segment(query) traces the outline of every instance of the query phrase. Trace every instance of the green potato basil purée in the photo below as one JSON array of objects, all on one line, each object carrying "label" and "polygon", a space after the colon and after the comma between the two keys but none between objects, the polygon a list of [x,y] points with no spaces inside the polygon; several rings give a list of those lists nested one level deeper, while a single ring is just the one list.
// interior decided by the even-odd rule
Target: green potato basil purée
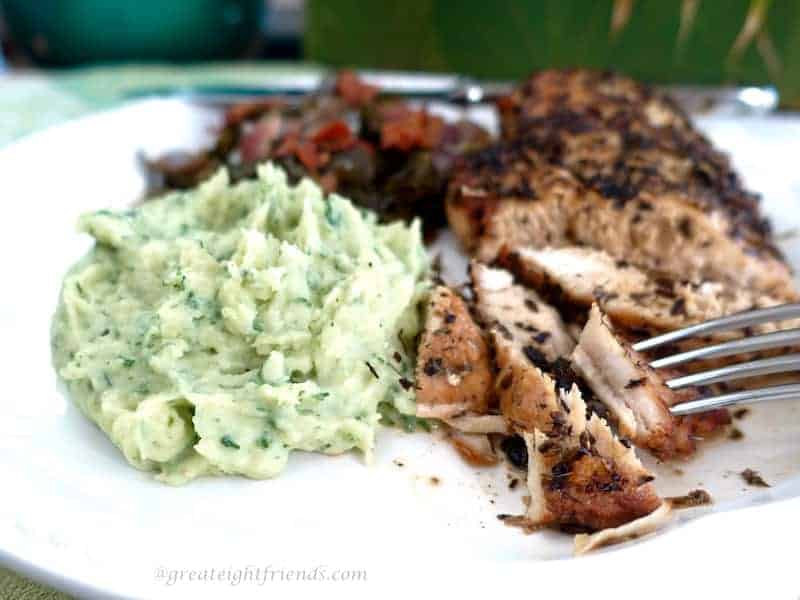
[{"label": "green potato basil pur\u00e9e", "polygon": [[311,180],[289,187],[284,171],[267,164],[260,169],[258,179],[231,185],[224,170],[195,190],[166,196],[125,212],[100,211],[82,216],[78,226],[96,240],[94,247],[66,276],[53,326],[52,341],[55,366],[77,406],[107,434],[133,466],[155,472],[158,480],[178,484],[204,474],[239,474],[255,478],[274,477],[284,469],[291,449],[337,454],[356,448],[369,458],[381,413],[408,420],[414,412],[412,343],[421,326],[419,306],[429,288],[429,267],[418,224],[377,224],[374,216],[336,195],[326,198]]}]

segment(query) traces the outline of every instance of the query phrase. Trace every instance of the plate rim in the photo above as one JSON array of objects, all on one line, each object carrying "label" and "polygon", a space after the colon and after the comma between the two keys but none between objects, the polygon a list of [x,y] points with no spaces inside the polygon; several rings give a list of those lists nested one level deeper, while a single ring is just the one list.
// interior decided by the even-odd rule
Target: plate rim
[{"label": "plate rim", "polygon": [[[71,576],[65,573],[39,566],[36,562],[11,548],[6,547],[0,541],[0,565],[30,579],[80,597],[111,597],[126,600],[135,597],[97,586],[96,582],[83,578]],[[134,108],[155,102],[164,102],[164,99],[139,99],[125,102],[121,105],[76,118],[25,136],[0,149],[0,165],[20,147],[39,142],[40,138],[44,139],[58,132],[79,127],[85,122],[105,119]],[[752,506],[734,507],[730,512],[761,512],[765,514],[778,507],[790,507],[796,511],[800,508],[800,497],[790,497]],[[681,523],[680,530],[692,529],[693,523],[710,520],[727,513],[723,512],[703,515],[712,519],[691,519],[692,523]],[[648,545],[665,543],[671,537],[668,531],[665,535],[646,540]],[[633,545],[627,545],[621,548],[605,550],[596,556],[601,556],[630,549]],[[774,114],[767,117],[771,119],[785,119],[787,115]],[[528,566],[551,561],[526,561]],[[572,561],[571,557],[555,560],[566,562]],[[167,102],[184,102],[178,99],[171,99]],[[755,515],[754,519],[761,518]]]}]

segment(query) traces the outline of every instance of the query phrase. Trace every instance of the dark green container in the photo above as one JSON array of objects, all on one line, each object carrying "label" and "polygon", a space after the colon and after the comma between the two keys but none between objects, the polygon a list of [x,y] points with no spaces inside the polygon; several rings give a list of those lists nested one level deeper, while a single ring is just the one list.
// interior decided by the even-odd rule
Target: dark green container
[{"label": "dark green container", "polygon": [[264,0],[0,0],[9,31],[16,44],[22,47],[41,65],[71,65],[95,62],[133,61],[196,61],[239,57],[258,42],[264,26]]},{"label": "dark green container", "polygon": [[[630,16],[621,29],[612,34],[612,12],[627,3],[610,0],[333,0],[307,0],[305,52],[310,59],[336,66],[449,71],[464,73],[484,78],[520,78],[536,68],[582,66],[617,69],[650,82],[716,84],[777,82],[787,101],[800,100],[800,0],[766,0],[766,18],[761,41],[751,43],[738,57],[731,50],[749,11],[759,1],[743,0],[629,0]],[[696,6],[692,26],[680,40],[681,14],[687,7]],[[778,64],[769,65],[762,51],[770,45]]]}]

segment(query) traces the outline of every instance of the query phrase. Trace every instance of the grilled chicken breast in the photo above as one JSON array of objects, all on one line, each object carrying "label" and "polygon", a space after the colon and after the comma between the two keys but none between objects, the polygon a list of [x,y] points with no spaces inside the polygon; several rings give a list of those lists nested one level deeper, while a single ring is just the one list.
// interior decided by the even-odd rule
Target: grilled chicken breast
[{"label": "grilled chicken breast", "polygon": [[744,189],[727,156],[715,149],[708,139],[695,128],[689,118],[671,98],[629,78],[612,73],[583,70],[551,70],[535,73],[510,96],[498,104],[505,139],[524,137],[527,143],[545,155],[548,162],[565,167],[583,183],[605,195],[624,201],[642,190],[658,196],[671,192],[684,192],[686,201],[703,212],[724,215],[730,226],[729,233],[773,255],[769,226],[760,214],[758,197]]},{"label": "grilled chicken breast", "polygon": [[630,80],[616,76],[581,71],[543,72],[532,77],[501,104],[504,140],[470,158],[452,178],[447,197],[447,212],[450,225],[468,249],[489,262],[502,247],[583,245],[603,250],[614,258],[671,277],[698,282],[719,281],[782,298],[797,298],[788,268],[772,243],[769,227],[760,214],[758,198],[744,189],[725,156],[714,149],[671,101]]},{"label": "grilled chicken breast", "polygon": [[488,408],[492,379],[487,343],[481,330],[472,318],[464,301],[457,293],[445,286],[437,286],[431,293],[424,328],[418,350],[416,374],[418,416],[444,419],[457,417],[469,412],[484,414]]},{"label": "grilled chicken breast", "polygon": [[695,438],[713,431],[730,421],[725,410],[692,417],[674,417],[669,410],[671,406],[697,397],[697,392],[692,390],[673,391],[663,383],[672,373],[663,371],[657,373],[647,365],[646,359],[632,349],[625,339],[616,332],[607,317],[595,304],[572,356],[573,366],[613,415],[620,433],[633,441],[636,445],[647,449],[663,459],[690,454],[695,450]]},{"label": "grilled chicken breast", "polygon": [[773,245],[769,226],[760,215],[758,196],[746,191],[724,155],[716,150],[671,100],[633,81],[612,74],[575,70],[538,72],[499,104],[502,140],[462,161],[450,179],[445,205],[450,227],[474,259],[470,267],[474,320],[459,294],[440,286],[433,295],[419,354],[417,377],[419,415],[437,417],[466,434],[451,436],[462,454],[480,464],[492,463],[486,434],[517,434],[525,441],[530,499],[525,517],[529,524],[597,532],[576,537],[576,553],[659,528],[670,515],[670,503],[658,497],[650,473],[637,458],[632,443],[664,459],[691,455],[698,440],[730,422],[726,410],[688,417],[673,417],[670,406],[696,398],[703,390],[672,391],[664,382],[681,372],[651,369],[646,359],[631,348],[633,336],[670,330],[730,313],[800,299],[785,261]]}]

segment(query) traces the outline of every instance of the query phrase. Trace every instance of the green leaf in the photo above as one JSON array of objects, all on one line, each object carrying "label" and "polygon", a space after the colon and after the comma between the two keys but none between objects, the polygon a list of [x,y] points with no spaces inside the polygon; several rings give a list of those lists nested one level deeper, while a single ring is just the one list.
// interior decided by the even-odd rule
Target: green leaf
[{"label": "green leaf", "polygon": [[325,216],[326,220],[331,227],[337,227],[341,224],[342,217],[341,213],[334,208],[331,201],[327,200],[325,207]]},{"label": "green leaf", "polygon": [[220,440],[221,444],[225,447],[235,449],[240,449],[240,447],[229,435],[225,435]]}]

